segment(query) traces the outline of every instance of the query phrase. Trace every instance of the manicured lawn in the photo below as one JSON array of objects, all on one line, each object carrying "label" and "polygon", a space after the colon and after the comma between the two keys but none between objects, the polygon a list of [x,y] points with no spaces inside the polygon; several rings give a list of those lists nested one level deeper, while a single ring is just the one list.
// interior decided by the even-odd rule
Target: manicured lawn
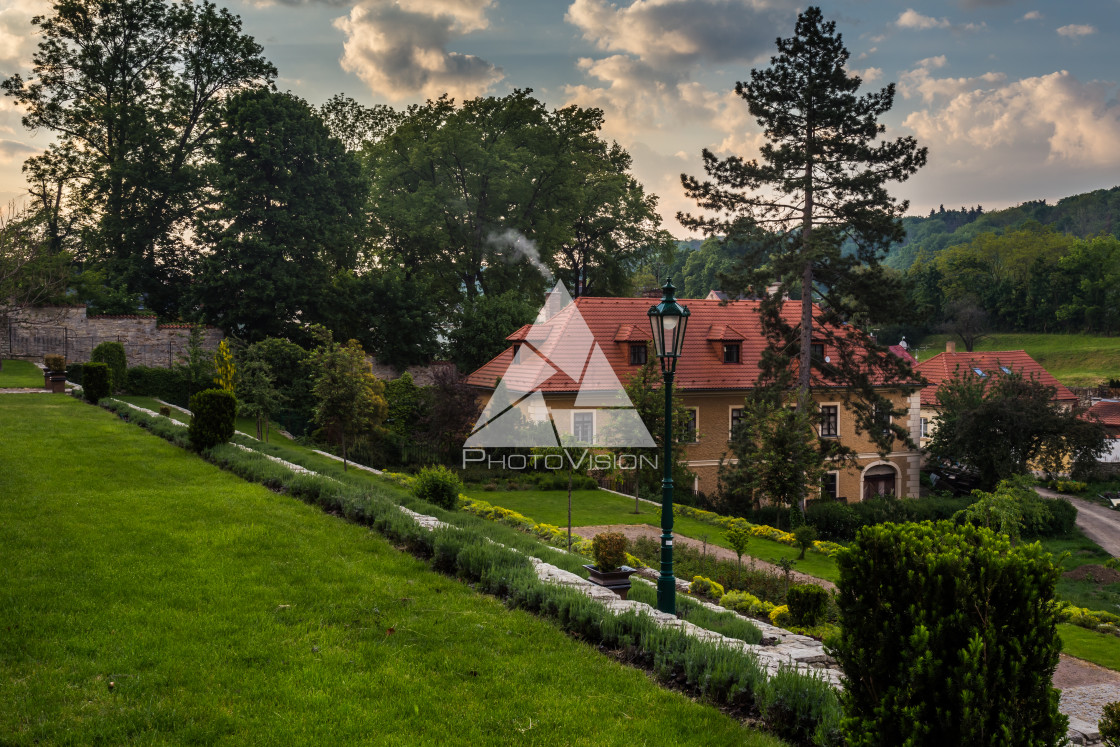
[{"label": "manicured lawn", "polygon": [[[977,342],[976,351],[1024,350],[1062,383],[1068,386],[1091,386],[1110,378],[1120,378],[1120,337],[1109,337],[1078,334],[1037,334],[995,333]],[[921,340],[918,358],[922,362],[945,350],[945,340],[956,339],[960,352],[964,349],[958,338],[942,335],[931,335]]]},{"label": "manicured lawn", "polygon": [[[1120,613],[1120,583],[1104,585],[1088,580],[1076,580],[1068,578],[1059,578],[1057,586],[1058,597],[1080,607],[1111,612],[1115,614]],[[1068,553],[1061,562],[1065,572],[1086,564],[1104,564],[1111,556],[1091,540],[1084,536],[1078,529],[1072,534],[1067,537],[1041,540],[1043,547],[1054,555],[1056,561]]]},{"label": "manicured lawn", "polygon": [[[634,500],[604,491],[591,490],[587,491],[572,491],[572,526],[592,526],[612,524],[646,524],[660,527],[660,512],[657,507],[647,503],[640,504],[640,514],[634,514]],[[567,491],[467,491],[470,497],[516,511],[541,523],[548,523],[563,527],[567,526]],[[706,538],[709,543],[730,549],[722,528],[687,517],[674,517],[674,533],[700,540]],[[747,555],[762,560],[774,562],[782,558],[796,558],[800,550],[774,541],[756,537],[750,540]],[[818,553],[807,553],[805,559],[796,561],[795,568],[801,572],[832,581],[838,580],[838,573],[833,559]]]},{"label": "manicured lawn", "polygon": [[32,388],[43,389],[44,379],[42,370],[29,361],[21,360],[3,360],[3,369],[0,373],[0,388]]},{"label": "manicured lawn", "polygon": [[231,476],[98,408],[64,397],[4,395],[0,402],[0,632],[0,732],[3,743],[414,744],[515,742],[533,744],[777,744],[713,710],[655,686],[644,673],[621,666],[535,617],[507,609],[397,551],[373,533]]},{"label": "manicured lawn", "polygon": [[1086,660],[1107,668],[1120,671],[1120,638],[1109,634],[1098,633],[1084,628],[1068,624],[1060,624],[1058,628],[1063,644],[1063,652],[1071,656]]}]

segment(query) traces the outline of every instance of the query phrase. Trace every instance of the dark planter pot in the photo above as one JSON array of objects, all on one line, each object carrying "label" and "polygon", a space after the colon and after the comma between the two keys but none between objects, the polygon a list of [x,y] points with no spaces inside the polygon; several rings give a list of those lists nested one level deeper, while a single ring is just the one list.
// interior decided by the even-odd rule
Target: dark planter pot
[{"label": "dark planter pot", "polygon": [[52,372],[48,369],[43,369],[44,379],[44,389],[52,390],[52,386],[51,382]]},{"label": "dark planter pot", "polygon": [[593,565],[582,566],[589,571],[589,580],[593,583],[611,590],[617,594],[621,599],[626,600],[628,592],[631,587],[630,576],[637,570],[628,566],[622,566],[619,570],[607,572],[601,572]]},{"label": "dark planter pot", "polygon": [[50,383],[49,387],[52,393],[66,393],[66,377],[65,373],[52,373],[49,378]]}]

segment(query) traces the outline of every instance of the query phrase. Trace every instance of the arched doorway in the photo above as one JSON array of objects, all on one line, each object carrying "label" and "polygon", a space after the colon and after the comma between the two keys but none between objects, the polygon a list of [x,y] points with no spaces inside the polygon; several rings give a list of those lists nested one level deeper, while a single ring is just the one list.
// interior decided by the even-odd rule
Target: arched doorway
[{"label": "arched doorway", "polygon": [[898,495],[898,472],[895,466],[889,463],[881,462],[867,468],[864,472],[862,478],[863,488],[862,495],[864,500],[871,498],[889,496],[893,497]]}]

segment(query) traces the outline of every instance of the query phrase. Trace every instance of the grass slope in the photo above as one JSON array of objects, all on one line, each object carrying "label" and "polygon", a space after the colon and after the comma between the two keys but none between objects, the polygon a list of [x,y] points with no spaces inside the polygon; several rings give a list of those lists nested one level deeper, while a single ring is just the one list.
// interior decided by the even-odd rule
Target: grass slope
[{"label": "grass slope", "polygon": [[[591,526],[615,524],[646,524],[660,527],[660,513],[657,507],[647,503],[640,504],[641,514],[634,514],[634,499],[602,491],[591,490],[587,491],[572,491],[572,526]],[[515,511],[540,522],[567,527],[567,491],[467,491],[470,497]],[[706,538],[709,543],[730,549],[722,528],[687,517],[674,517],[674,534],[700,540]],[[763,538],[753,537],[748,545],[747,556],[773,562],[783,558],[796,559],[799,549]],[[796,570],[816,577],[834,581],[839,580],[835,563],[832,559],[818,553],[807,553],[806,558],[795,562]]]},{"label": "grass slope", "polygon": [[[977,342],[975,350],[980,351],[1024,350],[1062,383],[1068,386],[1094,386],[1110,378],[1120,378],[1120,338],[1077,334],[994,333]],[[957,337],[945,335],[930,335],[921,341],[917,354],[920,361],[924,361],[945,350],[946,339],[956,340],[959,352],[965,350]]]},{"label": "grass slope", "polygon": [[3,360],[3,369],[0,373],[0,388],[31,388],[44,389],[44,379],[42,370],[29,361],[19,360]]},{"label": "grass slope", "polygon": [[505,607],[437,574],[368,531],[231,476],[101,410],[69,398],[6,394],[0,404],[0,568],[0,733],[6,743],[113,743],[340,744],[533,743],[595,744],[728,743],[777,744],[713,710],[654,686],[643,673],[616,664],[538,619]]}]

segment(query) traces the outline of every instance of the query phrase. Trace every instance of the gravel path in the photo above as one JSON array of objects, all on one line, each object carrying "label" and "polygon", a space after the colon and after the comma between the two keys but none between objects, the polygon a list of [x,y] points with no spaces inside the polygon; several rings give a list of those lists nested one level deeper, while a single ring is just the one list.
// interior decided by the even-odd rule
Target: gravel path
[{"label": "gravel path", "polygon": [[[649,537],[659,542],[661,533],[660,529],[650,525],[637,524],[633,525],[609,525],[573,527],[573,533],[589,539],[602,532],[620,532],[632,541],[640,537]],[[836,586],[832,582],[795,571],[790,574],[797,583],[812,583],[830,590],[835,590]],[[707,547],[708,554],[722,560],[737,561],[737,555],[731,550],[709,543]],[[743,562],[757,569],[779,574],[784,573],[778,566],[762,560],[745,558]],[[674,542],[702,550],[703,542],[674,533]]]},{"label": "gravel path", "polygon": [[1076,525],[1092,540],[1114,557],[1120,556],[1120,512],[1073,496],[1062,494],[1045,488],[1035,487],[1037,493],[1047,498],[1064,498],[1070,501],[1077,509]]}]

